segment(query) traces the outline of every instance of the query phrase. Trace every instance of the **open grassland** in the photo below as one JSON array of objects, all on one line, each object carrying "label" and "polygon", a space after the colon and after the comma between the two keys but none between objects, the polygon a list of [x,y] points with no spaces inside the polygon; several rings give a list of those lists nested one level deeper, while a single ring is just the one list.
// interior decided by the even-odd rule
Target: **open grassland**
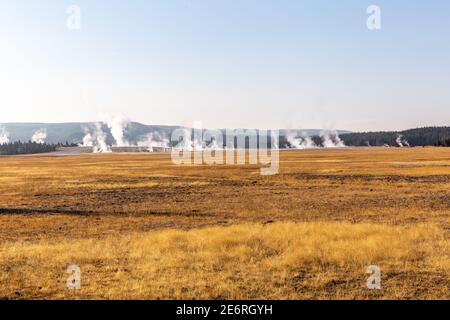
[{"label": "open grassland", "polygon": [[[261,176],[257,166],[200,166],[172,164],[169,154],[112,154],[106,155],[1,157],[0,163],[0,298],[227,298],[289,298],[428,298],[449,299],[450,284],[450,150],[442,148],[362,149],[287,151],[280,154],[280,174],[272,176]],[[82,271],[82,289],[75,291],[66,289],[66,269],[71,264],[79,265]],[[382,290],[368,290],[366,268],[377,264],[382,270]]]},{"label": "open grassland", "polygon": [[[1,291],[5,297],[67,298],[173,298],[256,299],[331,298],[401,298],[410,297],[433,298],[447,296],[450,264],[448,255],[450,247],[442,230],[432,225],[420,225],[408,228],[392,227],[370,224],[328,223],[279,223],[265,225],[239,225],[228,227],[212,227],[188,231],[170,230],[143,234],[121,235],[98,240],[84,239],[69,241],[24,243],[20,242],[6,243],[2,246],[0,267],[2,271],[0,279],[5,285]],[[65,268],[74,263],[78,264],[82,271],[82,290],[74,292],[65,289],[67,275]],[[374,263],[382,269],[383,291],[369,291],[366,286],[366,268]]]}]

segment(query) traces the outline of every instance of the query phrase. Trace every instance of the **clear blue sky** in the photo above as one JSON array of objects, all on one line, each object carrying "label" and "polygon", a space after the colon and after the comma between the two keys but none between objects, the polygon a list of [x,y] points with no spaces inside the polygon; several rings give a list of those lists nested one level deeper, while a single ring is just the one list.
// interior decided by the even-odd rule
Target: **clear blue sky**
[{"label": "clear blue sky", "polygon": [[[94,121],[102,114],[125,114],[133,120],[151,124],[190,124],[197,120],[210,127],[315,128],[362,130],[388,130],[430,125],[450,125],[450,1],[426,1],[300,0],[281,1],[255,0],[159,0],[71,0],[0,0],[0,122],[24,121],[39,122]],[[66,27],[66,7],[72,3],[81,7],[81,30],[73,31]],[[368,31],[366,9],[371,3],[381,7],[382,30]]]}]

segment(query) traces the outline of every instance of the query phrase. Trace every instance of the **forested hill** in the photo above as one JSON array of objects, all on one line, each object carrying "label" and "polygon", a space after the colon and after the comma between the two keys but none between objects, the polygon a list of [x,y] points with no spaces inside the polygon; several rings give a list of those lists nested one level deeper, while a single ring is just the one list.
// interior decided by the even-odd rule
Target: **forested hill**
[{"label": "forested hill", "polygon": [[56,151],[58,147],[67,146],[71,146],[67,144],[66,145],[60,144],[50,144],[44,143],[42,144],[34,142],[24,142],[16,141],[18,142],[13,142],[5,144],[0,144],[0,155],[13,155],[30,154],[34,154],[52,152]]},{"label": "forested hill", "polygon": [[399,146],[399,144],[406,146],[408,145],[413,146],[433,146],[440,145],[445,146],[450,136],[450,127],[425,127],[423,128],[412,129],[403,131],[381,132],[346,133],[341,135],[340,137],[347,146],[383,146],[387,145],[392,146]]}]

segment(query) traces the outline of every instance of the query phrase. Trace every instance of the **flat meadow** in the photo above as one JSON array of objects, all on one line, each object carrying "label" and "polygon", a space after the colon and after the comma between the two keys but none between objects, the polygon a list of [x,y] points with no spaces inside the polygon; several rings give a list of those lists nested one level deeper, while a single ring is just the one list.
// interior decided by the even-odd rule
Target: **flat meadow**
[{"label": "flat meadow", "polygon": [[[262,176],[258,165],[174,165],[168,153],[54,155],[0,157],[0,299],[450,299],[450,148],[356,148],[286,151],[280,151],[280,169],[278,175]],[[72,291],[67,288],[67,267],[75,264],[81,269],[81,289]],[[368,266],[378,266],[381,272],[381,290],[371,290],[367,288]]]}]

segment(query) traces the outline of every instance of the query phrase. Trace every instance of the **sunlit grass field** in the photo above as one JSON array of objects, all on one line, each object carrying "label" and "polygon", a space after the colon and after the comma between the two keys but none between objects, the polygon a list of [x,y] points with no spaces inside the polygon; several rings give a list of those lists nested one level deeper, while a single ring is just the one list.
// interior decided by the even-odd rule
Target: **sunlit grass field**
[{"label": "sunlit grass field", "polygon": [[[334,299],[449,299],[450,289],[450,150],[443,148],[380,149],[359,148],[353,149],[297,151],[281,151],[279,175],[261,176],[258,166],[185,166],[172,164],[169,154],[123,154],[63,156],[48,155],[0,158],[0,298],[11,299],[113,299]],[[81,290],[69,290],[66,285],[68,265],[78,265],[81,270]],[[381,290],[367,289],[367,267],[377,265],[381,271]]]}]

